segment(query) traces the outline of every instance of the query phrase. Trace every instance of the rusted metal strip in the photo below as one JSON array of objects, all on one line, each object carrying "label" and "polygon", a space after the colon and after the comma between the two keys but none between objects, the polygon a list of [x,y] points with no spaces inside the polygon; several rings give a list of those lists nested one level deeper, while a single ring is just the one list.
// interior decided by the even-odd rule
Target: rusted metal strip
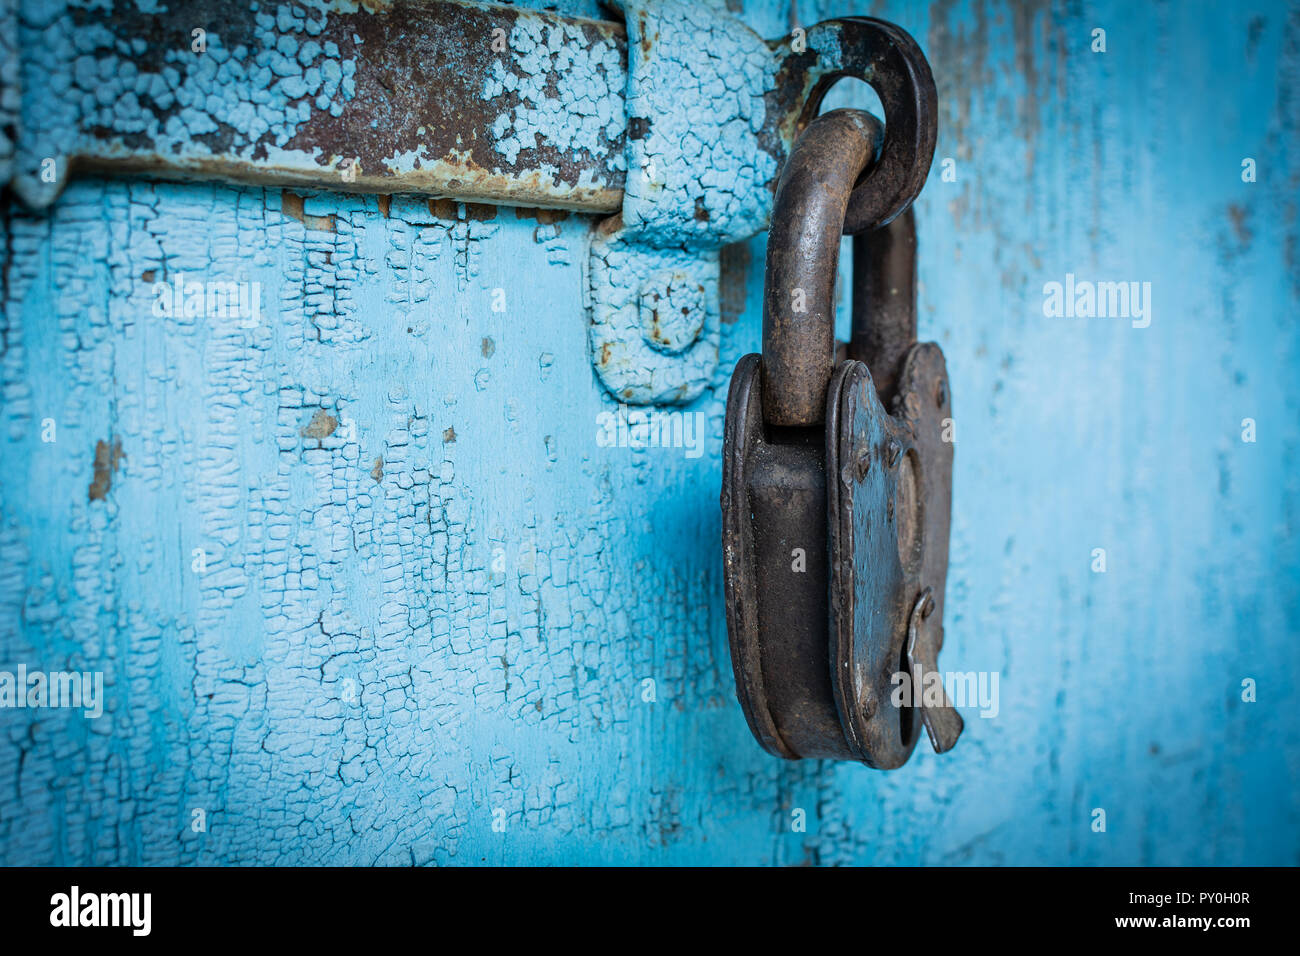
[{"label": "rusted metal strip", "polygon": [[[674,174],[686,182],[736,130],[706,129],[718,116],[698,112],[699,97],[674,106],[702,127],[654,155],[646,152],[661,117],[634,115],[628,91],[644,98],[645,86],[629,83],[627,30],[618,23],[460,0],[300,0],[291,6],[246,0],[202,0],[165,6],[120,0],[0,0],[3,46],[17,48],[0,70],[0,174],[30,206],[48,206],[72,175],[89,172],[392,193],[606,213],[622,211],[629,152],[652,171],[675,161]],[[749,210],[731,210],[726,223],[764,226],[778,170],[830,84],[841,76],[894,77],[920,53],[905,32],[863,17],[828,22],[765,45],[735,19],[718,12],[716,30],[749,53],[724,64],[730,90],[757,91],[763,107],[746,121],[768,180]],[[627,0],[646,63],[666,44],[683,81],[668,86],[690,92],[692,75],[709,76],[719,68],[697,44],[693,63],[651,21],[683,15],[671,0]],[[891,139],[917,138],[916,121],[900,109],[901,124],[889,124],[882,176],[892,155],[918,151],[891,147]],[[910,87],[879,89],[887,110],[909,100]],[[852,232],[868,226],[869,214],[897,213],[897,204],[886,210],[863,210]],[[720,226],[696,218],[686,223],[711,238]],[[648,210],[647,196],[634,189],[639,210]],[[690,155],[691,143],[705,143],[704,156]]]},{"label": "rusted metal strip", "polygon": [[496,5],[427,0],[368,0],[359,4],[302,0],[290,6],[239,0],[209,0],[156,6],[116,0],[107,11],[95,0],[27,4],[16,15],[20,65],[0,100],[20,99],[12,181],[21,197],[35,207],[50,203],[69,176],[85,171],[426,195],[500,203],[609,212],[620,209],[624,179],[626,43],[623,25]]}]

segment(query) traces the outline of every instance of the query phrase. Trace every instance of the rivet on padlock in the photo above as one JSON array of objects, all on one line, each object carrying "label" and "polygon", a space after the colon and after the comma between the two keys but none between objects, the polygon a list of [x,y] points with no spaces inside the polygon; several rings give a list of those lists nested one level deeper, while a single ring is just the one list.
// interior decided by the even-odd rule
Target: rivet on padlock
[{"label": "rivet on padlock", "polygon": [[[938,345],[915,342],[915,229],[910,209],[854,242],[854,330],[845,361],[834,367],[833,315],[839,241],[851,193],[868,190],[881,127],[869,114],[841,109],[813,119],[794,147],[780,178],[769,239],[764,299],[764,352],[739,361],[729,391],[724,443],[723,537],[729,635],[740,700],[753,733],[766,750],[787,758],[855,759],[886,770],[907,761],[923,723],[937,752],[951,748],[961,730],[961,719],[946,697],[924,697],[942,642],[942,610],[948,558],[952,449],[940,432],[951,411],[946,369]],[[913,50],[925,105],[919,114],[933,118],[933,83],[919,50]],[[928,169],[933,151],[911,158]],[[911,690],[900,702],[892,691],[904,685]],[[795,288],[805,311],[791,308]]]}]

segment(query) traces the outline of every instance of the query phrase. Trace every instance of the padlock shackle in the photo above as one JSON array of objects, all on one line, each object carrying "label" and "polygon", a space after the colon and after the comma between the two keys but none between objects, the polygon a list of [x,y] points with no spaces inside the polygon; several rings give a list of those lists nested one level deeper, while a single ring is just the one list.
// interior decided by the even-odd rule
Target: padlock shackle
[{"label": "padlock shackle", "polygon": [[816,426],[823,421],[827,389],[833,369],[835,296],[840,245],[849,200],[856,182],[877,155],[883,136],[880,122],[866,112],[842,109],[820,115],[809,124],[793,147],[778,182],[767,245],[763,312],[762,403],[765,422],[779,426]]},{"label": "padlock shackle", "polygon": [[917,243],[914,213],[911,207],[885,227],[856,235],[853,240],[852,332],[846,356],[867,364],[885,409],[891,408],[905,359],[917,338],[916,286],[917,282]]}]

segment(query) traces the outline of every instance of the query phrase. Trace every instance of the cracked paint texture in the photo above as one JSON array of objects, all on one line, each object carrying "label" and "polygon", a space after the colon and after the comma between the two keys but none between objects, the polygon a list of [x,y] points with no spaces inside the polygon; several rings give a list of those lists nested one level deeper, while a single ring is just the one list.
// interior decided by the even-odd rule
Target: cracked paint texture
[{"label": "cracked paint texture", "polygon": [[759,148],[757,137],[766,120],[765,92],[773,87],[777,63],[766,43],[754,32],[736,28],[720,15],[723,5],[677,0],[620,0],[627,21],[630,69],[628,99],[628,170],[622,214],[627,235],[661,246],[698,245],[715,248],[720,240],[741,240],[765,227],[770,210],[769,188],[778,173],[776,158]]},{"label": "cracked paint texture", "polygon": [[[434,3],[410,0],[360,4],[307,0],[201,0],[175,5],[87,0],[6,0],[0,8],[18,22],[21,86],[32,92],[21,100],[16,188],[29,205],[44,206],[57,195],[68,165],[94,170],[104,168],[246,182],[291,182],[389,192],[403,191],[615,209],[623,175],[623,90],[626,78],[621,26],[501,5]],[[59,161],[60,179],[42,178],[40,162],[49,156]],[[494,50],[498,33],[509,45]]]},{"label": "cracked paint texture", "polygon": [[[773,86],[777,59],[760,36],[726,13],[721,4],[623,0],[628,36],[627,167],[621,215],[607,222],[593,239],[589,272],[590,312],[589,348],[594,369],[612,396],[634,404],[687,404],[697,399],[717,372],[720,315],[718,293],[720,247],[747,238],[765,226],[771,206],[770,186],[777,174],[777,160],[759,146],[767,118],[765,95]],[[664,332],[669,301],[686,304],[680,335]]]},{"label": "cracked paint texture", "polygon": [[[625,76],[625,65],[618,46],[612,42],[591,44],[581,28],[521,19],[508,34],[509,67],[502,58],[494,59],[482,95],[491,102],[508,92],[519,98],[519,104],[497,116],[490,127],[497,138],[493,148],[509,163],[515,163],[521,150],[532,148],[536,142],[547,142],[559,150],[601,152],[622,139],[625,120],[623,91],[613,83]],[[623,170],[623,156],[616,150],[609,156],[609,170]]]},{"label": "cracked paint texture", "polygon": [[[720,366],[688,411],[706,416],[706,450],[600,447],[598,415],[616,408],[588,361],[581,278],[592,219],[399,198],[76,179],[46,214],[6,204],[0,224],[0,667],[103,671],[106,713],[96,721],[66,710],[0,709],[0,863],[852,863],[1297,864],[1300,845],[1300,551],[1296,545],[1300,473],[1298,139],[1293,94],[1300,76],[1300,15],[1283,4],[1041,4],[970,1],[800,4],[798,21],[867,11],[905,25],[931,57],[942,103],[935,170],[918,204],[921,337],[945,349],[958,427],[943,667],[1000,672],[1000,714],[991,720],[966,707],[963,739],[943,758],[923,748],[899,772],[769,758],[751,738],[735,698],[722,604],[718,498],[723,401],[734,361],[759,347],[764,237],[727,250]],[[1041,286],[1065,275],[1153,282],[1153,324],[1043,317]],[[262,319],[153,314],[154,283],[177,276],[260,284]],[[748,2],[743,17],[762,36],[782,35],[795,17],[787,5]],[[91,500],[101,442],[112,481]],[[1094,25],[1108,27],[1108,53],[1089,52]],[[1242,156],[1258,161],[1258,182],[1240,181]],[[1089,571],[1095,547],[1108,549],[1107,574]],[[1090,831],[1092,808],[1107,809],[1107,833]],[[1258,442],[1240,442],[1244,417],[1258,421]],[[1258,702],[1240,700],[1244,677],[1258,680]],[[955,159],[956,182],[942,181],[942,158]]]},{"label": "cracked paint texture", "polygon": [[[718,293],[719,255],[717,248],[661,248],[630,241],[625,231],[607,235],[599,232],[592,241],[588,275],[591,306],[589,336],[590,359],[603,385],[619,400],[635,404],[682,404],[692,402],[707,388],[718,372],[720,317]],[[686,306],[693,321],[688,333],[670,350],[663,347],[651,301],[670,301],[674,287],[698,290]]]},{"label": "cracked paint texture", "polygon": [[[230,146],[243,160],[285,148],[316,109],[338,118],[355,92],[356,57],[343,55],[334,39],[321,38],[327,14],[315,4],[255,4],[240,17],[211,5],[177,11],[166,34],[144,18],[157,10],[132,11],[141,21],[134,30],[110,28],[99,3],[28,2],[20,4],[19,16],[24,37],[23,86],[43,93],[24,97],[23,149],[32,156],[65,159],[81,149],[80,137],[90,131],[98,138],[115,137],[123,147],[145,143],[161,154],[204,153],[219,143]],[[29,176],[18,183],[34,203],[54,186]],[[201,54],[192,48],[197,42],[185,24],[203,32]]]}]

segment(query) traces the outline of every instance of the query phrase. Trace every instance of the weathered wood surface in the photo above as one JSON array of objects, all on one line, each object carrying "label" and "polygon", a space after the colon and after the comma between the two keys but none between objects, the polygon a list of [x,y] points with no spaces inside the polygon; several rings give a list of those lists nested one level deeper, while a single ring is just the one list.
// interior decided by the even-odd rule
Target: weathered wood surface
[{"label": "weathered wood surface", "polygon": [[[1300,549],[1297,545],[1300,315],[1300,7],[1283,3],[1039,4],[966,1],[871,6],[917,35],[932,61],[943,105],[935,170],[919,204],[921,332],[946,352],[958,424],[944,668],[1000,673],[1000,713],[988,720],[969,708],[964,739],[942,759],[922,751],[900,772],[768,758],[750,738],[734,696],[722,608],[717,494],[724,385],[737,357],[758,347],[763,237],[725,256],[723,360],[713,389],[687,410],[705,416],[704,452],[600,447],[598,415],[615,409],[588,361],[581,271],[592,220],[339,195],[91,180],[75,182],[45,216],[5,207],[0,332],[0,668],[103,670],[107,703],[102,719],[56,710],[0,710],[0,863],[517,863],[572,862],[1248,864],[1300,862]],[[180,275],[262,283],[260,322],[154,316],[153,283]],[[1066,277],[1151,282],[1151,322],[1044,317],[1042,287]],[[765,37],[785,33],[797,17],[787,5],[749,0],[745,19]],[[799,4],[804,25],[865,5]],[[1258,702],[1241,702],[1242,679],[1258,681]],[[1092,573],[1094,548],[1106,548],[1107,573]],[[1106,53],[1091,52],[1093,28],[1106,29]],[[1256,420],[1258,441],[1242,442],[1242,419]],[[1093,809],[1107,810],[1107,832],[1092,832]],[[1258,181],[1242,182],[1243,158],[1256,160]]]}]

